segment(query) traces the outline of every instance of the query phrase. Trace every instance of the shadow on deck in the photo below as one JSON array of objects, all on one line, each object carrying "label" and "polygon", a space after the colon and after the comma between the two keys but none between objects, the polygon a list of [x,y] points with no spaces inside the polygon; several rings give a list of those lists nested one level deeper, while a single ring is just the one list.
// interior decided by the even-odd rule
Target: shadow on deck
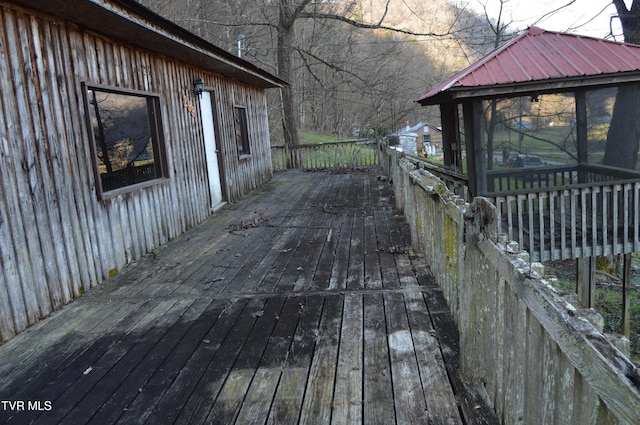
[{"label": "shadow on deck", "polygon": [[0,423],[132,424],[269,423],[457,424],[498,423],[493,412],[476,393],[462,384],[458,368],[457,330],[443,298],[423,259],[410,251],[409,229],[403,217],[394,213],[391,189],[371,172],[344,174],[290,172],[278,173],[271,182],[145,258],[42,322],[0,347]]}]

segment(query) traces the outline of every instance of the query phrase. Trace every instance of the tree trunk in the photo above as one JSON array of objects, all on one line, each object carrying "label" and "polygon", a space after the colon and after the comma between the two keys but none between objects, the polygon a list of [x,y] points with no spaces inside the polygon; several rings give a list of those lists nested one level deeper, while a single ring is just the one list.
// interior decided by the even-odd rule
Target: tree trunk
[{"label": "tree trunk", "polygon": [[617,94],[609,130],[607,134],[607,141],[603,160],[603,164],[613,166],[630,169],[634,169],[636,164],[640,145],[640,120],[637,119],[636,112],[640,110],[640,86],[635,85],[627,87],[620,87]]},{"label": "tree trunk", "polygon": [[[295,6],[290,4],[288,0],[280,0],[279,21],[277,29],[278,37],[277,56],[278,76],[290,84],[293,84],[292,65],[292,59],[294,40]],[[292,86],[289,85],[281,88],[282,113],[283,117],[282,121],[285,145],[292,146],[299,144],[298,128],[295,111],[293,91]]]},{"label": "tree trunk", "polygon": [[[635,113],[640,110],[640,86],[619,86],[608,133],[603,164],[630,169],[635,169],[640,143],[640,123]],[[634,0],[629,10],[623,0],[614,0],[623,29],[625,42],[640,44],[640,21],[637,16],[640,8],[640,2]]]}]

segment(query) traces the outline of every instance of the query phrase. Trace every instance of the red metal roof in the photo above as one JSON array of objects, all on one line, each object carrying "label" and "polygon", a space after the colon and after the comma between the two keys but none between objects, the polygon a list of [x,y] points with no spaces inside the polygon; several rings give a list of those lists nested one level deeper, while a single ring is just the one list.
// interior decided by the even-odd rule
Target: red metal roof
[{"label": "red metal roof", "polygon": [[521,34],[417,98],[416,101],[422,104],[433,104],[462,97],[470,97],[472,92],[487,88],[510,87],[511,93],[516,93],[518,85],[526,85],[527,90],[532,90],[536,83],[546,83],[578,78],[582,80],[597,77],[601,80],[605,76],[619,75],[626,73],[640,73],[640,46],[636,45],[565,33],[554,32],[531,26]]}]

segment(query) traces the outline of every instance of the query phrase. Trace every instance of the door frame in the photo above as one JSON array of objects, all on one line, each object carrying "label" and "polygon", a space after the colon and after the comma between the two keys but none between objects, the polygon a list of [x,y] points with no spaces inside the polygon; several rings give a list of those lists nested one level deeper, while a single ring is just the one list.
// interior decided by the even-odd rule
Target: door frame
[{"label": "door frame", "polygon": [[[223,148],[221,141],[219,125],[219,118],[216,97],[216,91],[213,87],[205,86],[204,91],[208,92],[210,97],[214,136],[216,148],[216,154],[218,165],[218,171],[222,197],[221,203],[217,206],[209,205],[209,208],[214,210],[228,203],[229,198],[228,193],[227,181],[225,177],[226,173],[224,161]],[[202,121],[202,114],[200,118]]]}]

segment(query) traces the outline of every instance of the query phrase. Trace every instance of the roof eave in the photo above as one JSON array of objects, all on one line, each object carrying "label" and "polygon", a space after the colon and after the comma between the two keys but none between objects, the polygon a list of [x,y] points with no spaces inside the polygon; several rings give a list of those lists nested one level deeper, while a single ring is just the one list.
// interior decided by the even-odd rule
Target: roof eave
[{"label": "roof eave", "polygon": [[608,87],[627,84],[640,83],[640,71],[623,73],[609,74],[587,77],[583,76],[541,81],[534,81],[526,83],[516,83],[477,87],[454,87],[429,97],[417,100],[419,104],[423,106],[450,103],[459,103],[467,99],[478,98],[484,99],[516,97],[537,94],[569,92],[579,89],[591,89]]},{"label": "roof eave", "polygon": [[178,60],[184,63],[252,85],[262,88],[273,88],[286,86],[287,82],[247,61],[233,55],[163,18],[132,0],[113,0],[109,1],[91,0],[78,1],[60,0],[11,0],[10,3],[14,3],[30,9],[34,9],[72,23],[87,30],[121,40],[127,44]]}]

